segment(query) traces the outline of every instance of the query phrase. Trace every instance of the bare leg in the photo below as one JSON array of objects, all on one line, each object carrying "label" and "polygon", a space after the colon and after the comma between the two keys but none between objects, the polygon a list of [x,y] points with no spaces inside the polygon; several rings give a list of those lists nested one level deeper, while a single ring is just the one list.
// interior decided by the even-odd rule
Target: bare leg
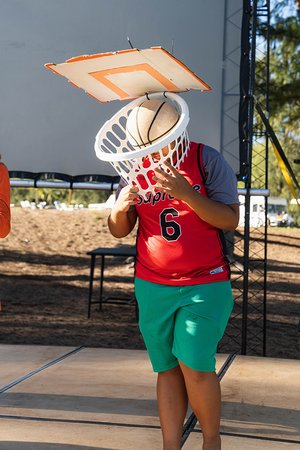
[{"label": "bare leg", "polygon": [[203,436],[203,450],[221,450],[220,427],[221,401],[221,393],[219,381],[215,372],[202,372],[194,370],[181,363],[180,366],[184,376],[189,399],[191,406],[201,425]]},{"label": "bare leg", "polygon": [[158,373],[157,386],[157,390],[158,408],[162,432],[163,438],[163,450],[180,450],[180,445],[184,420],[186,416],[188,402],[184,379],[182,372],[179,366],[167,371]]}]

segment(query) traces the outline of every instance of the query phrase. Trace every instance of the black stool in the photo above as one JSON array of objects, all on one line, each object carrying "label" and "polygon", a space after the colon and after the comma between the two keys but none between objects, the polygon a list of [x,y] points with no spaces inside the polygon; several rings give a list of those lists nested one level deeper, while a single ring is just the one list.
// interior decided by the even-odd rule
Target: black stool
[{"label": "black stool", "polygon": [[[88,298],[88,318],[90,318],[91,312],[91,304],[99,304],[99,310],[102,310],[102,303],[123,304],[128,304],[135,303],[136,309],[136,315],[138,318],[137,306],[136,299],[129,297],[116,297],[108,296],[104,297],[103,294],[104,270],[105,266],[105,256],[116,257],[125,257],[123,258],[133,257],[135,258],[136,254],[136,250],[135,246],[120,246],[122,247],[104,248],[97,248],[86,253],[91,256],[90,265],[89,295]],[[96,257],[101,257],[100,291],[99,300],[95,301],[92,301],[93,293],[94,269],[95,269]]]}]

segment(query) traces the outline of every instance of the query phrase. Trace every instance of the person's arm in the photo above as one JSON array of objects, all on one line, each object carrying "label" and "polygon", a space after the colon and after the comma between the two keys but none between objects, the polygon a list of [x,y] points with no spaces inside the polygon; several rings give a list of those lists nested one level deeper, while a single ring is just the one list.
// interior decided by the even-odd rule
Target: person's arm
[{"label": "person's arm", "polygon": [[136,200],[138,196],[138,188],[132,185],[128,185],[123,188],[120,192],[115,204],[112,209],[111,213],[108,218],[108,226],[110,231],[113,236],[117,238],[121,238],[127,236],[133,229],[136,223],[137,217],[136,209],[131,206],[136,205]]},{"label": "person's arm", "polygon": [[10,199],[10,184],[8,171],[6,167],[3,163],[0,163],[0,238],[5,238],[9,234],[11,227]]},{"label": "person's arm", "polygon": [[169,170],[169,174],[159,168],[155,171],[157,175],[154,179],[157,181],[156,189],[160,191],[168,193],[178,199],[185,201],[195,212],[201,219],[214,226],[220,229],[229,231],[233,230],[237,227],[239,220],[239,204],[231,204],[227,205],[210,199],[195,191],[186,178],[177,172],[167,161],[165,164]]},{"label": "person's arm", "polygon": [[197,192],[193,188],[192,191],[186,198],[186,202],[196,213],[201,219],[214,226],[217,228],[228,231],[234,231],[238,225],[239,221],[239,205],[237,204],[226,205],[215,201],[203,196]]}]

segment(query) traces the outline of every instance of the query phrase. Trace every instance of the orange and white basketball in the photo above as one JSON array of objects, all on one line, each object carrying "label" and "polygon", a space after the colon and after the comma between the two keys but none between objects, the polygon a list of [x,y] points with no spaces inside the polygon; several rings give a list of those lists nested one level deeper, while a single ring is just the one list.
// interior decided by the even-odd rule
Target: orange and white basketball
[{"label": "orange and white basketball", "polygon": [[163,100],[152,99],[143,101],[140,105],[134,107],[128,117],[126,127],[127,138],[132,146],[138,148],[145,147],[159,140],[172,130],[177,123],[180,117],[176,109],[169,103]]}]

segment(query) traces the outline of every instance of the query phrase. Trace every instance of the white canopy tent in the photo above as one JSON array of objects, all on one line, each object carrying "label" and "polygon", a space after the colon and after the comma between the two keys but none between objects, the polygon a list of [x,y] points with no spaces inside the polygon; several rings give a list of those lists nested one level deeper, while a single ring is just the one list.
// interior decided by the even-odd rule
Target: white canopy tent
[{"label": "white canopy tent", "polygon": [[107,182],[113,177],[117,176],[110,164],[97,159],[94,149],[94,139],[101,125],[124,105],[118,100],[102,104],[44,68],[46,62],[59,63],[77,55],[109,52],[130,47],[126,37],[129,36],[133,46],[139,48],[162,46],[199,76],[213,88],[210,92],[191,91],[182,94],[189,106],[191,119],[188,130],[191,139],[209,144],[222,152],[238,175],[240,168],[239,130],[238,125],[240,93],[240,48],[241,44],[242,4],[239,0],[181,1],[114,0],[109,2],[102,0],[13,0],[2,4],[0,19],[1,55],[1,127],[0,131],[2,159],[14,177],[39,179],[40,174],[48,174],[47,178],[78,181],[100,180]]}]

